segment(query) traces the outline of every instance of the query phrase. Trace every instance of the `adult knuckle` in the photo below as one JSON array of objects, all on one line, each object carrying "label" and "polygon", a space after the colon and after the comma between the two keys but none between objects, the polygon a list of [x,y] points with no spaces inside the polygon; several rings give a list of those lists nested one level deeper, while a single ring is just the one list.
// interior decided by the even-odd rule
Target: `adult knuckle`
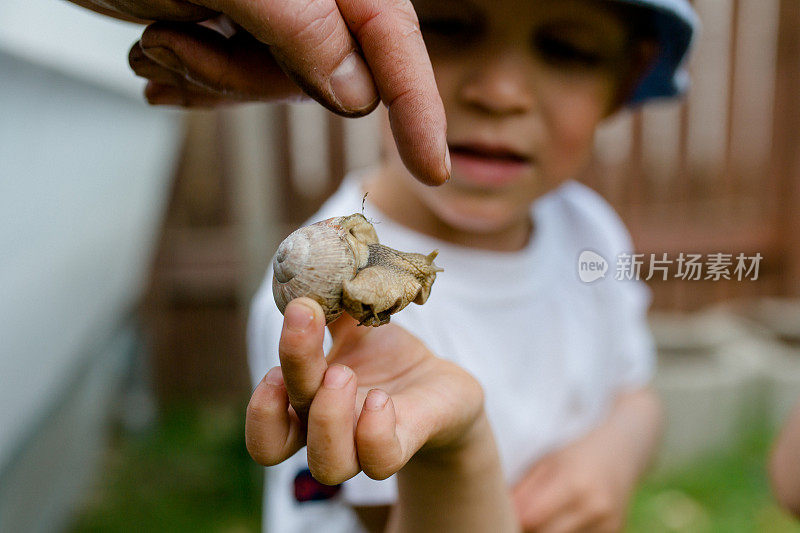
[{"label": "adult knuckle", "polygon": [[411,0],[389,0],[387,3],[393,14],[400,17],[404,17],[415,26],[419,27],[418,17],[417,16]]},{"label": "adult knuckle", "polygon": [[303,9],[296,14],[292,24],[293,38],[300,42],[308,43],[318,47],[323,46],[336,36],[341,17],[335,2],[328,0],[310,0]]},{"label": "adult knuckle", "polygon": [[385,5],[384,8],[374,12],[368,17],[355,29],[356,36],[360,42],[368,33],[377,34],[381,37],[385,37],[384,33],[386,28],[392,28],[395,33],[394,37],[406,37],[416,35],[421,36],[421,32],[418,18],[409,0],[392,0]]}]

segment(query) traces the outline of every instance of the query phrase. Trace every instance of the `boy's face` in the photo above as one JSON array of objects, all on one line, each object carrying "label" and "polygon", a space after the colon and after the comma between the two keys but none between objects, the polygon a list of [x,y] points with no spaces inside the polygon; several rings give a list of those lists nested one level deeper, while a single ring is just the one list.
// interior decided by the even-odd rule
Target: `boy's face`
[{"label": "boy's face", "polygon": [[[577,173],[590,152],[597,124],[611,111],[629,67],[631,52],[626,26],[604,1],[594,0],[414,0],[447,115],[452,169],[451,181],[440,188],[429,188],[407,177],[402,183],[439,219],[451,227],[467,232],[494,233],[524,220],[527,225],[530,203]],[[390,166],[401,173],[402,165],[394,150]]]}]

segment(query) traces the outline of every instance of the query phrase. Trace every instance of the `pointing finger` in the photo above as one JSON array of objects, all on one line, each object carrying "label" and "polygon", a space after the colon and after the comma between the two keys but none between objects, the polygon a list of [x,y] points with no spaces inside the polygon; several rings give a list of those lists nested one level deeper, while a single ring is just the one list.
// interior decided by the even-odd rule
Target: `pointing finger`
[{"label": "pointing finger", "polygon": [[449,154],[446,142],[446,122],[443,104],[437,89],[432,67],[420,30],[418,20],[410,0],[339,0],[339,7],[362,50],[376,82],[383,102],[388,107],[391,126],[401,158],[406,166],[417,179],[431,185],[443,184],[450,176]]}]

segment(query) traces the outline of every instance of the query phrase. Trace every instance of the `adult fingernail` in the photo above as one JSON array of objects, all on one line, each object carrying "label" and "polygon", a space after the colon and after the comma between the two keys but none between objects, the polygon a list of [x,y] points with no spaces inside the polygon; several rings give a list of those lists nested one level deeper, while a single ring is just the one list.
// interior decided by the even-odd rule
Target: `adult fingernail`
[{"label": "adult fingernail", "polygon": [[445,143],[445,166],[446,174],[445,181],[449,180],[451,175],[452,169],[449,147]]},{"label": "adult fingernail", "polygon": [[295,302],[287,307],[285,313],[285,323],[287,328],[296,331],[303,331],[311,324],[314,319],[314,310],[302,303]]},{"label": "adult fingernail", "polygon": [[339,65],[334,71],[330,79],[330,88],[335,98],[343,109],[350,111],[358,111],[373,105],[378,95],[369,69],[362,57],[356,52],[351,52]]},{"label": "adult fingernail", "polygon": [[284,382],[281,367],[274,367],[266,374],[264,379],[266,383],[277,386],[278,385],[283,385]]},{"label": "adult fingernail", "polygon": [[325,374],[323,383],[326,388],[337,389],[343,388],[349,381],[352,375],[352,371],[348,367],[341,365],[332,365],[327,370]]},{"label": "adult fingernail", "polygon": [[368,394],[365,400],[364,409],[376,411],[381,409],[387,404],[389,397],[387,393],[379,389],[372,389]]},{"label": "adult fingernail", "polygon": [[173,51],[168,48],[160,46],[156,46],[158,47],[142,48],[145,55],[157,63],[171,70],[184,74],[186,73],[186,68],[178,56]]}]

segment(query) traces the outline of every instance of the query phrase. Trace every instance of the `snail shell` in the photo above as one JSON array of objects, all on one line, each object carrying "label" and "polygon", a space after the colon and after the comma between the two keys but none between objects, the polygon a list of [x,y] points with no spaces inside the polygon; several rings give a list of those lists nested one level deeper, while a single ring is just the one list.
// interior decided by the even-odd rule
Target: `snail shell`
[{"label": "snail shell", "polygon": [[378,326],[388,323],[391,315],[413,302],[421,305],[427,300],[437,273],[443,271],[433,263],[437,251],[427,255],[400,252],[380,244],[374,228],[361,213],[344,217],[335,217],[296,230],[281,243],[273,260],[273,294],[279,310],[283,313],[288,302],[297,297],[306,296],[318,302],[323,309],[328,323],[339,317],[344,310],[364,325]]}]

